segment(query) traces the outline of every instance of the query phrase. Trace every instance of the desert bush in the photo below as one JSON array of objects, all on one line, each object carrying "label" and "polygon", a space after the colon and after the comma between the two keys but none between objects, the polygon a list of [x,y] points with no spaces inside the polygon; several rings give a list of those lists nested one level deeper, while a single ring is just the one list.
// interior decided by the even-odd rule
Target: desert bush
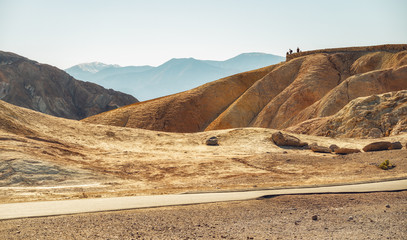
[{"label": "desert bush", "polygon": [[393,164],[391,164],[389,160],[385,160],[385,161],[381,163],[378,167],[384,170],[386,170],[394,168],[396,166]]}]

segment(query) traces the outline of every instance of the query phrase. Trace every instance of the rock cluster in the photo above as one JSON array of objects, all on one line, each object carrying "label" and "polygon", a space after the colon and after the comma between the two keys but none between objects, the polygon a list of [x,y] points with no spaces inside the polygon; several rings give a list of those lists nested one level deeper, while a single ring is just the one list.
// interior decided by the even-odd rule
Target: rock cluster
[{"label": "rock cluster", "polygon": [[[342,155],[357,153],[361,152],[361,149],[351,148],[346,148],[340,147],[334,144],[330,145],[329,147],[321,146],[316,143],[311,143],[313,144],[308,145],[308,143],[302,141],[298,138],[292,135],[287,134],[280,131],[273,133],[271,138],[274,143],[278,146],[299,147],[305,149],[309,149],[314,152],[321,153],[333,153],[337,154]],[[402,149],[402,144],[399,142],[395,142],[381,141],[379,142],[374,142],[367,145],[363,149],[364,152],[379,151],[385,150]],[[406,146],[407,149],[407,143]]]}]

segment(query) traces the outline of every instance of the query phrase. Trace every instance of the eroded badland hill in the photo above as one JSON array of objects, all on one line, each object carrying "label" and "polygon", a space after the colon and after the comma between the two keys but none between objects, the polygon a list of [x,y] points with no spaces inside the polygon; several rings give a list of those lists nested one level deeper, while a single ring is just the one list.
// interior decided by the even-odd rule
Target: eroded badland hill
[{"label": "eroded badland hill", "polygon": [[[337,113],[355,98],[362,97],[407,89],[407,45],[384,45],[380,46],[332,49],[294,54],[286,62],[256,70],[235,75],[212,82],[191,90],[177,94],[131,105],[87,118],[84,122],[171,132],[194,132],[245,127],[257,127],[277,129],[285,129],[311,119],[332,116]],[[391,135],[394,126],[401,123],[392,120],[390,126],[383,128],[375,126],[376,136],[384,136]],[[311,131],[307,132],[328,136],[334,132],[338,131],[339,125],[330,125],[328,131]],[[364,134],[369,135],[367,129]]]},{"label": "eroded badland hill", "polygon": [[129,104],[139,101],[130,95],[115,91],[111,89],[106,89],[96,84],[77,80],[58,68],[31,60],[13,53],[0,51],[0,99],[18,106],[24,107],[55,116],[73,119],[80,119]]}]

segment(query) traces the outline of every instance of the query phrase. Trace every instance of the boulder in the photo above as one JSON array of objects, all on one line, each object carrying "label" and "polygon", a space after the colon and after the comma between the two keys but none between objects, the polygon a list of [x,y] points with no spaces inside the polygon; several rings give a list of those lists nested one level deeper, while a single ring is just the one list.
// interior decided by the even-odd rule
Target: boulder
[{"label": "boulder", "polygon": [[363,148],[363,151],[367,152],[374,151],[379,151],[388,150],[392,145],[392,143],[387,141],[379,141],[381,142],[377,142],[371,143],[367,145]]},{"label": "boulder", "polygon": [[272,135],[272,139],[276,145],[281,146],[301,147],[307,146],[309,144],[305,142],[303,142],[299,139],[291,135],[285,134],[279,131],[280,132],[273,133]]},{"label": "boulder", "polygon": [[213,146],[217,146],[218,144],[218,138],[215,136],[213,136],[206,140],[206,145]]},{"label": "boulder", "polygon": [[310,146],[310,147],[313,152],[324,153],[330,153],[332,152],[330,148],[322,146],[318,146],[317,144],[313,144],[311,145]]},{"label": "boulder", "polygon": [[401,142],[393,142],[389,148],[389,150],[396,149],[402,149],[402,145]]},{"label": "boulder", "polygon": [[334,144],[330,145],[329,147],[333,153],[337,148],[338,150],[340,147]]},{"label": "boulder", "polygon": [[344,155],[349,154],[362,152],[358,149],[346,148],[338,148],[333,151],[337,154]]}]

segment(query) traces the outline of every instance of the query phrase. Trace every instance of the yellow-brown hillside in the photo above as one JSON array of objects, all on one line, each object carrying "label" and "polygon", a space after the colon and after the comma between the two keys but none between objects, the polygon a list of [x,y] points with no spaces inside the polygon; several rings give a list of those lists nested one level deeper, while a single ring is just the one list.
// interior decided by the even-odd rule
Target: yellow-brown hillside
[{"label": "yellow-brown hillside", "polygon": [[407,89],[407,45],[384,45],[361,48],[355,48],[342,49],[304,54],[286,62],[256,70],[235,75],[209,83],[191,90],[165,97],[135,104],[91,117],[84,120],[86,122],[172,132],[191,132],[242,127],[261,127],[277,129],[284,129],[310,119],[317,117],[329,116],[335,114],[353,99],[360,97]]}]

